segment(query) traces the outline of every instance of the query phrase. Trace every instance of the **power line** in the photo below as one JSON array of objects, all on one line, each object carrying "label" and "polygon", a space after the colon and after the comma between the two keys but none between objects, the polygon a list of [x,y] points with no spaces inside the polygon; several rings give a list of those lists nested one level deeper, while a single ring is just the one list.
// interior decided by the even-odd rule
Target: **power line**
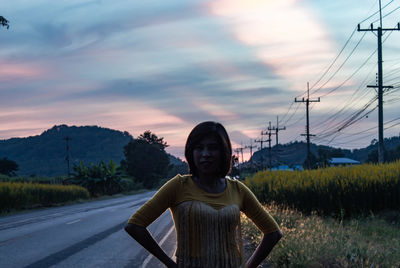
[{"label": "power line", "polygon": [[358,28],[355,28],[348,39],[347,40],[337,56],[335,58],[331,64],[329,66],[318,80],[312,85],[310,89],[312,90],[322,79],[327,73],[331,68],[337,60],[344,50],[353,36],[357,29]]},{"label": "power line", "polygon": [[[377,11],[362,21],[358,23],[360,24],[364,22],[374,16],[379,13],[379,10]],[[382,10],[384,9],[393,2],[395,1],[393,0],[391,1],[384,6],[383,5]]]},{"label": "power line", "polygon": [[364,62],[361,66],[360,66],[346,79],[338,86],[332,89],[328,92],[320,96],[321,98],[326,96],[330,94],[340,88],[346,83],[356,74],[361,70],[370,59],[376,52],[375,50]]},{"label": "power line", "polygon": [[[359,86],[353,93],[350,98],[347,99],[347,102],[344,103],[340,110],[335,113],[331,115],[327,118],[323,120],[316,124],[317,125],[316,129],[320,129],[321,128],[325,130],[326,130],[327,126],[331,124],[331,122],[334,122],[340,115],[345,113],[348,110],[352,108],[358,103],[357,100],[354,100],[355,96],[359,99],[363,99],[369,92],[366,87],[366,80],[369,78],[370,74],[373,70],[373,68],[371,68],[371,69],[367,74]],[[333,113],[333,110],[329,111]]]}]

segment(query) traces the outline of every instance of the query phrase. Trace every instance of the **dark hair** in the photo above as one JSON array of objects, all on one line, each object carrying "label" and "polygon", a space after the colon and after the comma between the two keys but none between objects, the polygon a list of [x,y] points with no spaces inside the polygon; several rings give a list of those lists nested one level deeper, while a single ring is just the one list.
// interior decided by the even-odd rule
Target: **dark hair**
[{"label": "dark hair", "polygon": [[189,173],[195,176],[197,175],[197,171],[194,163],[193,156],[193,151],[196,145],[198,145],[201,141],[201,140],[210,135],[214,135],[217,139],[220,146],[221,156],[221,160],[219,172],[219,176],[224,177],[230,172],[232,163],[231,161],[232,157],[232,149],[230,140],[227,132],[223,126],[219,123],[210,121],[206,121],[199,124],[193,128],[188,137],[186,142],[185,149],[185,157],[188,163],[189,167]]}]

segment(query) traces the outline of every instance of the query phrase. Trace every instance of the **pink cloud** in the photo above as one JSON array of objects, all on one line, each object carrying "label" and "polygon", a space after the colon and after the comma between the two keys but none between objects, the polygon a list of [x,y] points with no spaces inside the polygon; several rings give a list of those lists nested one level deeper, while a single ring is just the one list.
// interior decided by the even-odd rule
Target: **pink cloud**
[{"label": "pink cloud", "polygon": [[46,72],[42,69],[32,65],[24,63],[18,63],[10,62],[4,61],[6,62],[0,62],[0,81],[14,80],[25,79],[29,79],[37,77],[45,73]]}]

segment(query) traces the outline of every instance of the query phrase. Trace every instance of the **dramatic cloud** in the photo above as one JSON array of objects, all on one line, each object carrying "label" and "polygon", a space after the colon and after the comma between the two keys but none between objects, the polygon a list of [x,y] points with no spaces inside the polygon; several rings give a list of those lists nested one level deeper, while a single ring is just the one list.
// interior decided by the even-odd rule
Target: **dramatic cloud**
[{"label": "dramatic cloud", "polygon": [[[17,0],[4,5],[1,15],[10,20],[10,29],[1,29],[0,70],[0,138],[35,135],[57,124],[84,125],[96,125],[127,131],[136,136],[148,129],[163,137],[170,144],[169,151],[183,158],[184,141],[195,124],[207,120],[221,121],[231,134],[234,147],[249,145],[270,122],[286,126],[288,130],[280,132],[279,141],[284,143],[303,138],[305,111],[303,103],[293,103],[295,97],[304,97],[308,80],[314,84],[340,50],[358,23],[376,11],[375,0],[367,0],[366,7],[346,1],[250,0],[127,1],[76,0],[68,1],[35,1]],[[372,34],[356,33],[332,69],[311,92],[311,98],[321,97],[321,102],[312,106],[312,126],[318,134],[328,130],[362,108],[376,93],[365,85],[375,82],[376,54],[363,63],[376,48],[376,37]],[[367,129],[377,123],[372,113],[358,122],[355,128],[346,130],[350,135],[338,135],[337,145],[348,148],[366,145],[376,135],[370,131],[356,142],[347,142],[358,129]],[[398,50],[398,38],[393,34],[385,43],[385,64],[389,82],[398,86],[398,57],[393,57]],[[389,121],[397,118],[398,91],[387,95],[385,118]],[[340,65],[362,37],[362,42],[344,65]],[[389,134],[398,132],[394,126],[385,130]],[[385,15],[396,7],[390,5],[384,9]],[[384,18],[387,25],[391,25],[390,18],[398,13]],[[370,23],[375,17],[362,23]]]}]

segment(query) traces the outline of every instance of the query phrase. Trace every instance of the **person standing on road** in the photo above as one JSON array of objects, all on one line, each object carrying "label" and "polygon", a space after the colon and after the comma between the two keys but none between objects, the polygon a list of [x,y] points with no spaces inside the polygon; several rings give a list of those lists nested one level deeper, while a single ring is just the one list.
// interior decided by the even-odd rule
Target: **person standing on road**
[{"label": "person standing on road", "polygon": [[[185,157],[189,166],[189,175],[177,175],[162,186],[154,196],[149,200],[135,213],[131,216],[125,228],[129,235],[133,238],[168,267],[192,268],[214,267],[219,268],[257,267],[267,256],[282,236],[279,226],[266,210],[265,211],[252,192],[241,182],[226,176],[230,171],[232,160],[232,149],[229,137],[224,127],[219,123],[209,121],[198,124],[189,135],[185,147]],[[146,228],[169,207],[174,220],[177,238],[176,263],[171,259],[160,247]],[[240,224],[240,211],[244,212],[264,234],[260,244],[249,259],[245,263]]]}]

